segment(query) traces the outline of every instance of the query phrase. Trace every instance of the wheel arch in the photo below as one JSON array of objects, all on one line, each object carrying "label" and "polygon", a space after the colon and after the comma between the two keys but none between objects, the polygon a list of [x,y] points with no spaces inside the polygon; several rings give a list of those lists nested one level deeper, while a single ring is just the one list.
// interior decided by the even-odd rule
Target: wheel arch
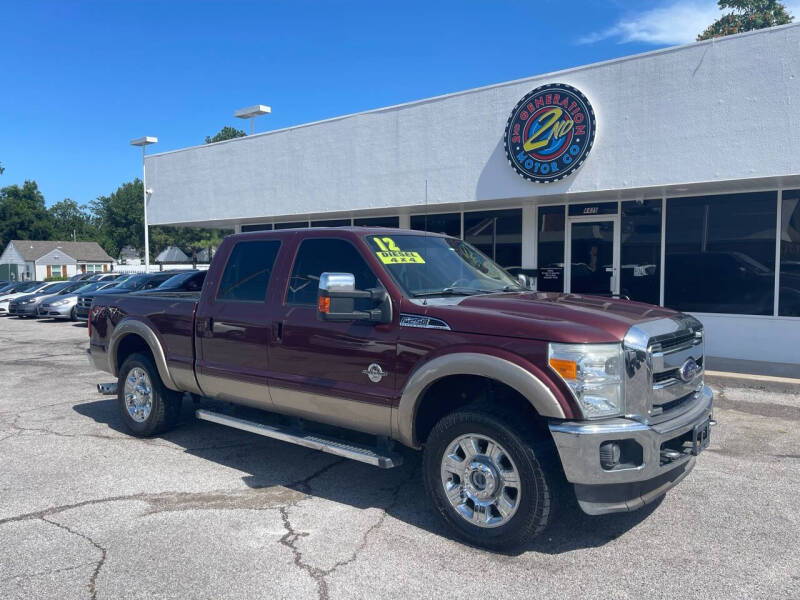
[{"label": "wheel arch", "polygon": [[[132,319],[124,319],[115,326],[109,341],[109,365],[113,370],[113,375],[119,375],[119,368],[126,356],[137,350],[147,348],[154,361],[163,384],[168,388],[175,391],[180,391],[179,387],[175,384],[168,367],[163,347],[155,332],[146,324],[140,321]],[[122,348],[122,355],[119,354]]]},{"label": "wheel arch", "polygon": [[465,376],[482,378],[495,381],[506,386],[524,398],[539,417],[550,417],[564,419],[569,417],[551,389],[542,379],[529,370],[509,360],[494,355],[472,352],[460,352],[437,357],[419,367],[409,378],[404,388],[398,405],[393,411],[393,436],[407,446],[419,448],[421,444],[416,431],[417,414],[431,386],[444,379],[455,376]]}]

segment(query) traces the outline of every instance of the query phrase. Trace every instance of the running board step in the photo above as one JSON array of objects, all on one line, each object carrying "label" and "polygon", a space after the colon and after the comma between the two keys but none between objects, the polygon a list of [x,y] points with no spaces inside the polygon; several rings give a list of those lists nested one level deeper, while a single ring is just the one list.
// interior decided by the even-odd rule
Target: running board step
[{"label": "running board step", "polygon": [[198,419],[213,422],[267,437],[287,442],[369,464],[386,469],[400,466],[403,461],[402,455],[390,452],[379,454],[375,449],[286,427],[278,427],[242,419],[203,409],[198,409],[195,414]]}]

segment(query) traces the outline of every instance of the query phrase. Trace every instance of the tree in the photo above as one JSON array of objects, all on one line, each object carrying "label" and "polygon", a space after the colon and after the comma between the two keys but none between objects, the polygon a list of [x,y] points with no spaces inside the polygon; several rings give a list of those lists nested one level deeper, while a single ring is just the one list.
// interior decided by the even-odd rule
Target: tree
[{"label": "tree", "polygon": [[58,240],[91,241],[96,239],[97,232],[85,205],[80,206],[74,201],[68,198],[51,206],[48,211],[54,231],[54,237]]},{"label": "tree", "polygon": [[100,196],[89,204],[93,214],[97,233],[96,239],[112,257],[118,257],[122,247],[129,245],[141,249],[144,236],[143,211],[143,189],[141,180],[137,178],[133,181],[122,184],[117,190],[108,196]]},{"label": "tree", "polygon": [[791,23],[793,19],[782,2],[775,0],[718,0],[719,9],[730,9],[730,12],[722,16],[697,37],[699,41],[780,25]]},{"label": "tree", "polygon": [[53,228],[45,204],[44,198],[35,181],[25,181],[22,187],[14,185],[0,189],[0,248],[4,248],[11,239],[49,240],[53,234]]},{"label": "tree", "polygon": [[208,144],[246,136],[247,135],[244,131],[228,126],[224,126],[214,137],[206,136],[205,143]]}]

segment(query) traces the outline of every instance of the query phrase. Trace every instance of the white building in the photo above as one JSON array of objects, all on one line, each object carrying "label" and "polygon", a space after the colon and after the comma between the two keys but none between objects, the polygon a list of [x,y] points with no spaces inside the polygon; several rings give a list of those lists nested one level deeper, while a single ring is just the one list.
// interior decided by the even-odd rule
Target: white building
[{"label": "white building", "polygon": [[70,277],[79,273],[100,273],[113,270],[114,260],[95,242],[38,241],[24,240],[11,240],[0,256],[0,279],[17,281],[32,280],[43,281],[47,279]]},{"label": "white building", "polygon": [[[448,232],[471,241],[506,267],[538,269],[538,289],[614,293],[695,313],[706,324],[709,355],[800,364],[800,94],[800,23],[639,55],[213,144],[147,156],[150,224],[234,228],[238,231],[296,226],[380,224]],[[561,175],[583,159],[578,169],[549,184],[522,178],[509,161],[516,156],[531,177]],[[533,89],[565,83],[580,92],[557,86],[527,98]],[[592,147],[584,148],[591,140],[592,109],[597,122]],[[583,96],[593,109],[574,104]],[[561,110],[552,125],[550,108]],[[506,126],[510,145],[517,145],[506,154]]]}]

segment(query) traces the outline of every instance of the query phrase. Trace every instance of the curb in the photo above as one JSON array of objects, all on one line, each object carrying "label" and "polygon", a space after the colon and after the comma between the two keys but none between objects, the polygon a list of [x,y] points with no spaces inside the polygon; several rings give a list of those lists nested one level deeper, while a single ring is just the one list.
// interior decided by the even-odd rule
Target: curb
[{"label": "curb", "polygon": [[707,384],[721,384],[727,386],[744,388],[779,393],[800,394],[800,379],[762,375],[729,372],[713,371],[705,371],[705,379]]}]

